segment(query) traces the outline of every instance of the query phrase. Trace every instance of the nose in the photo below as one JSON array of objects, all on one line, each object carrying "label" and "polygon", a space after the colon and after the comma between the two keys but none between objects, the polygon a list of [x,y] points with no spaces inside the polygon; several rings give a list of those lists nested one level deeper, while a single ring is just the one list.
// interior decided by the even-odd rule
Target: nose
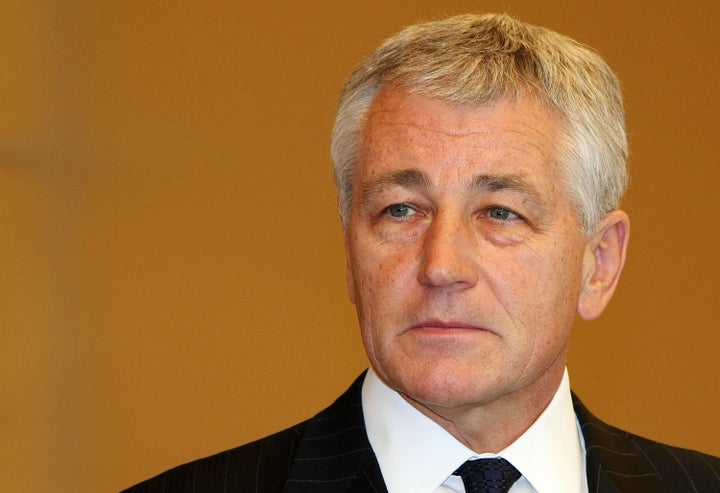
[{"label": "nose", "polygon": [[478,282],[477,244],[472,226],[469,221],[451,214],[436,216],[424,234],[422,245],[421,263],[418,275],[418,279],[421,284],[426,286],[455,289],[465,289],[473,286]]}]

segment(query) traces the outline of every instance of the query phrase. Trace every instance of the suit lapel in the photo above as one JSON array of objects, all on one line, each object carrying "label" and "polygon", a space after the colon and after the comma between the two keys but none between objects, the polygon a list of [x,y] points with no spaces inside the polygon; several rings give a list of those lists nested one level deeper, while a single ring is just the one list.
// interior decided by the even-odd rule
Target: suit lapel
[{"label": "suit lapel", "polygon": [[573,402],[576,414],[581,427],[585,442],[588,485],[590,493],[662,493],[667,491],[656,472],[640,451],[634,447],[627,437],[626,433],[604,423],[591,414],[573,393]]},{"label": "suit lapel", "polygon": [[297,445],[297,451],[292,462],[284,493],[326,492],[338,493],[342,492],[353,493],[367,492],[388,493],[378,465],[366,434],[361,402],[361,390],[364,377],[364,373],[353,384],[347,392],[328,408],[313,418],[309,420]]},{"label": "suit lapel", "polygon": [[372,460],[364,464],[362,471],[349,486],[346,493],[367,493],[371,492],[376,493],[387,493],[387,489],[385,484],[378,464],[373,454]]},{"label": "suit lapel", "polygon": [[[335,403],[308,421],[300,438],[283,493],[388,493],[380,469],[367,437],[361,403],[361,391],[364,373],[353,384]],[[668,493],[656,472],[640,451],[633,446],[624,432],[604,423],[592,415],[573,393],[573,403],[585,441],[589,493]]]}]

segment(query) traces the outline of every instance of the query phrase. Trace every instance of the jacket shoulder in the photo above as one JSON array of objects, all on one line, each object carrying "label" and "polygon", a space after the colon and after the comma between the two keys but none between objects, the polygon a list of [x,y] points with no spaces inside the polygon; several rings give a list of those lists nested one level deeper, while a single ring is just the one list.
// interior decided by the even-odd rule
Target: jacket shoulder
[{"label": "jacket shoulder", "polygon": [[639,492],[700,493],[720,493],[720,458],[683,448],[672,446],[642,437],[605,423],[591,413],[573,393],[573,404],[585,441],[588,484],[595,485],[612,483],[615,489],[611,488],[607,491]]},{"label": "jacket shoulder", "polygon": [[672,446],[629,433],[625,432],[626,438],[644,457],[650,464],[670,490],[679,492],[692,491],[700,493],[711,493],[720,492],[720,458],[689,449]]},{"label": "jacket shoulder", "polygon": [[364,372],[333,404],[310,419],[288,429],[242,446],[176,467],[126,490],[125,493],[207,493],[222,492],[257,493],[279,493],[288,490],[288,483],[295,485],[294,491],[305,491],[305,487],[314,489],[318,482],[325,482],[334,488],[343,482],[352,482],[360,474],[367,478],[369,474],[376,479],[375,491],[382,491],[382,481],[379,470],[365,433],[361,402],[361,391]]},{"label": "jacket shoulder", "polygon": [[123,493],[154,493],[213,492],[236,491],[240,493],[278,493],[282,491],[299,440],[303,433],[305,422],[285,430],[247,444],[178,466],[123,491]]}]

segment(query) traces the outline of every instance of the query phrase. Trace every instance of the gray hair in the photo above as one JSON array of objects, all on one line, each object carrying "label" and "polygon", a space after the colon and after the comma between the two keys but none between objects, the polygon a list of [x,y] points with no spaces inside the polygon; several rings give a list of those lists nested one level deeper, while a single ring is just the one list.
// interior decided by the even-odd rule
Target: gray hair
[{"label": "gray hair", "polygon": [[487,14],[458,16],[408,27],[387,40],[355,69],[346,82],[340,97],[333,131],[331,148],[340,212],[344,225],[348,224],[352,193],[353,175],[365,116],[376,94],[388,84],[413,93],[436,97],[455,104],[489,105],[501,98],[528,93],[537,98],[561,117],[563,133],[558,159],[565,169],[564,185],[574,201],[582,230],[588,234],[607,212],[618,207],[628,183],[626,167],[627,149],[624,112],[619,81],[602,58],[591,49],[565,36],[544,28],[523,23],[506,15]]}]

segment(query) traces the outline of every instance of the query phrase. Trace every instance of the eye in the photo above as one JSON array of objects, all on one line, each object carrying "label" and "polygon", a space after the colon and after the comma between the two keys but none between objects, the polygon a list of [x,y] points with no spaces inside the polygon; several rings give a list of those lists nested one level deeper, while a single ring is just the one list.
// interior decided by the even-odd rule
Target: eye
[{"label": "eye", "polygon": [[397,218],[401,218],[410,216],[416,213],[413,208],[406,204],[393,204],[384,209],[384,213],[388,214],[393,217]]},{"label": "eye", "polygon": [[519,216],[511,210],[504,207],[493,207],[489,209],[488,213],[491,218],[502,221],[510,220],[519,218]]}]

